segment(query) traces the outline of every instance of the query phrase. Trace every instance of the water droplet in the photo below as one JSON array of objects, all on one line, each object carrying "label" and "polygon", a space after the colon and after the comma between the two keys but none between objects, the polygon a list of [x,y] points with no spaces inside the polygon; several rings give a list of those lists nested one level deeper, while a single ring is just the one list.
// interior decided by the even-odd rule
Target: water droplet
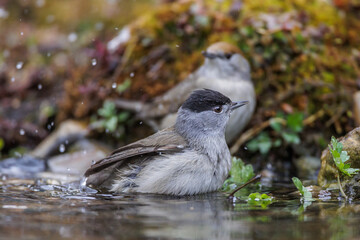
[{"label": "water droplet", "polygon": [[48,15],[46,18],[46,22],[49,23],[51,23],[55,20],[55,16],[53,15]]},{"label": "water droplet", "polygon": [[4,59],[5,58],[6,58],[10,56],[10,51],[7,49],[6,48],[3,52]]},{"label": "water droplet", "polygon": [[59,148],[59,152],[63,153],[63,151],[64,153],[66,149],[64,144],[60,144]]},{"label": "water droplet", "polygon": [[95,58],[91,60],[91,62],[92,66],[96,66],[97,64],[97,60]]},{"label": "water droplet", "polygon": [[36,2],[36,6],[39,7],[39,8],[44,6],[45,4],[45,0],[37,0]]},{"label": "water droplet", "polygon": [[248,149],[245,145],[244,150],[248,150]]},{"label": "water droplet", "polygon": [[25,135],[25,130],[24,129],[20,129],[19,132],[20,135]]},{"label": "water droplet", "polygon": [[15,82],[15,77],[11,77],[11,82]]},{"label": "water droplet", "polygon": [[53,121],[49,124],[52,126],[54,126],[54,121]]},{"label": "water droplet", "polygon": [[112,87],[114,90],[117,86],[117,83],[113,82],[115,83],[112,83]]},{"label": "water droplet", "polygon": [[16,66],[16,70],[17,68],[18,70],[22,68],[23,66],[23,62],[21,61],[19,62],[17,62]]},{"label": "water droplet", "polygon": [[95,25],[95,29],[99,31],[103,29],[104,28],[104,24],[101,22],[97,22]]},{"label": "water droplet", "polygon": [[130,75],[131,78],[133,78],[135,74],[133,73],[135,72],[131,72]]},{"label": "water droplet", "polygon": [[38,84],[38,90],[41,90],[42,88],[42,84]]},{"label": "water droplet", "polygon": [[17,151],[16,150],[14,154],[15,156],[16,157],[22,157],[22,154]]},{"label": "water droplet", "polygon": [[5,9],[1,8],[0,9],[0,18],[3,18],[4,19],[8,17],[9,15],[9,14]]},{"label": "water droplet", "polygon": [[75,42],[76,41],[78,36],[77,35],[77,34],[73,32],[74,33],[70,33],[68,36],[68,41],[71,42]]},{"label": "water droplet", "polygon": [[84,177],[80,180],[80,189],[82,190],[87,187],[86,186],[87,179],[88,178]]},{"label": "water droplet", "polygon": [[140,120],[139,125],[142,125],[144,123],[141,121]]}]

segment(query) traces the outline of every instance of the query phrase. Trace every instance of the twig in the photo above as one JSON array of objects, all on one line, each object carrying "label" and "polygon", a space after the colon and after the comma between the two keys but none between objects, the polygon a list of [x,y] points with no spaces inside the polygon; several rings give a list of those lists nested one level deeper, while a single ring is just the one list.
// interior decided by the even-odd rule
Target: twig
[{"label": "twig", "polygon": [[337,174],[337,179],[339,187],[341,193],[345,198],[346,202],[348,199],[348,198],[344,191],[343,190],[342,186],[340,181],[339,174]]},{"label": "twig", "polygon": [[250,139],[258,134],[264,129],[270,125],[270,120],[268,120],[255,127],[248,130],[244,133],[241,136],[233,145],[230,149],[230,151],[231,155],[235,154],[239,149],[241,145]]},{"label": "twig", "polygon": [[234,194],[238,191],[251,183],[252,183],[261,179],[261,174],[259,174],[257,175],[250,180],[244,184],[237,188],[229,194],[228,198],[230,199],[234,197]]},{"label": "twig", "polygon": [[[263,130],[269,126],[270,126],[271,121],[277,120],[281,122],[285,120],[278,118],[273,118],[263,122],[258,126],[252,128],[243,133],[240,138],[236,141],[230,149],[230,153],[233,155],[234,154],[238,151],[242,144],[243,144],[258,134]],[[321,118],[325,113],[325,112],[322,108],[321,110],[303,120],[303,124],[304,126],[309,125],[315,121],[319,118]]]},{"label": "twig", "polygon": [[310,116],[303,120],[303,125],[306,126],[311,124],[317,120],[317,119],[322,117],[323,115],[324,117],[325,111],[322,109],[321,109],[314,114]]},{"label": "twig", "polygon": [[124,55],[123,53],[122,59],[118,66],[116,67],[115,72],[112,77],[113,81],[116,81],[120,75],[124,68],[126,64],[129,60],[135,47],[135,43],[132,42],[134,41],[130,41],[125,50]]}]

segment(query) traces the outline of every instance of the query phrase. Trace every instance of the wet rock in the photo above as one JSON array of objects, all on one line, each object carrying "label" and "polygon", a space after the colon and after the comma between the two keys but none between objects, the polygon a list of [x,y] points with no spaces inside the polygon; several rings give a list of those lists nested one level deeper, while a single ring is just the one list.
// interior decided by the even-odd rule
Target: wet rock
[{"label": "wet rock", "polygon": [[82,176],[85,172],[91,165],[93,162],[105,157],[110,151],[109,149],[102,145],[94,141],[84,139],[84,140],[78,142],[70,149],[70,153],[61,154],[53,157],[48,160],[48,164],[49,170],[55,173],[72,174],[70,175]]},{"label": "wet rock", "polygon": [[302,156],[294,161],[295,167],[296,165],[298,177],[302,179],[315,180],[317,176],[316,175],[317,172],[320,168],[320,159],[315,157],[309,156]]},{"label": "wet rock", "polygon": [[348,197],[353,200],[356,199],[360,199],[360,173],[359,173],[353,177],[349,182],[345,184],[344,190]]},{"label": "wet rock", "polygon": [[68,120],[61,123],[59,127],[38,145],[31,153],[31,155],[40,158],[45,158],[49,156],[55,152],[63,152],[66,150],[65,146],[71,144],[77,140],[82,139],[89,134],[89,130],[85,124],[81,122],[72,120]]},{"label": "wet rock", "polygon": [[[360,127],[358,127],[348,133],[343,137],[342,137],[337,140],[343,144],[343,150],[347,152],[350,158],[346,163],[350,164],[352,168],[360,168]],[[328,147],[322,152],[321,159],[321,166],[318,177],[318,184],[323,187],[328,187],[332,183],[336,181],[336,175],[338,171],[332,158],[332,157]]]},{"label": "wet rock", "polygon": [[359,126],[360,124],[360,91],[358,91],[353,95],[354,109],[354,118],[357,126]]},{"label": "wet rock", "polygon": [[9,177],[24,178],[28,178],[32,177],[37,173],[45,170],[46,169],[46,165],[44,160],[29,155],[25,155],[25,156],[18,158],[10,158],[0,161],[0,173],[1,175],[5,175]]}]

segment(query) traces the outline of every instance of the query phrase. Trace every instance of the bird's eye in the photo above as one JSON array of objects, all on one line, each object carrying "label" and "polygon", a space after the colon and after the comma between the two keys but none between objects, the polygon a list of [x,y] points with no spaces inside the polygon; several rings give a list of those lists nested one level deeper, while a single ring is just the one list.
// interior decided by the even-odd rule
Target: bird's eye
[{"label": "bird's eye", "polygon": [[232,56],[232,54],[231,53],[227,53],[224,55],[226,59],[230,59]]},{"label": "bird's eye", "polygon": [[222,106],[217,106],[213,108],[213,111],[216,113],[221,113],[223,109]]}]

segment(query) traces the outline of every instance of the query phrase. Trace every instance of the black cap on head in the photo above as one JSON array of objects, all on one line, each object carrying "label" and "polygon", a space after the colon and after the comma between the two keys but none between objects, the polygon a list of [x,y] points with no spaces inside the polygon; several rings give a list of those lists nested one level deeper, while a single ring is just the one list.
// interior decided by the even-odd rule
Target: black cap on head
[{"label": "black cap on head", "polygon": [[232,102],[229,98],[218,92],[213,90],[208,89],[205,89],[201,90],[195,90],[183,104],[181,108],[190,110],[194,112],[200,112],[210,110],[217,106],[228,104]]}]

